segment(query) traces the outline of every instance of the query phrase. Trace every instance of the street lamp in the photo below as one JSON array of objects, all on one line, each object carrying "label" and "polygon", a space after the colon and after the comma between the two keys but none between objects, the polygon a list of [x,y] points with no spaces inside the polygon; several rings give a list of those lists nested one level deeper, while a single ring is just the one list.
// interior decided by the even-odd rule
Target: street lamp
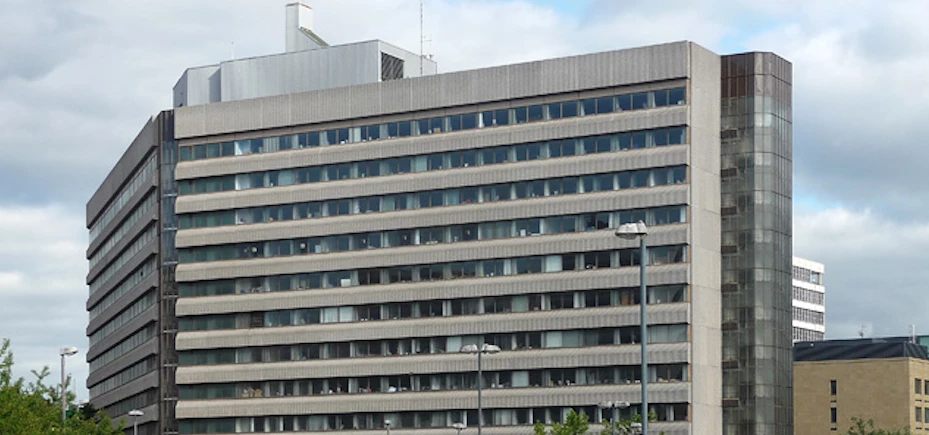
[{"label": "street lamp", "polygon": [[140,417],[144,415],[142,411],[137,409],[133,409],[128,412],[129,416],[133,417],[133,433],[134,435],[138,435],[138,417]]},{"label": "street lamp", "polygon": [[475,344],[469,344],[461,347],[460,352],[465,353],[473,353],[477,354],[478,367],[478,401],[477,405],[478,409],[478,435],[482,434],[483,419],[482,410],[482,385],[483,381],[482,374],[482,354],[494,354],[500,352],[501,348],[495,345],[484,343],[480,348]]},{"label": "street lamp", "polygon": [[68,356],[72,356],[78,353],[78,348],[71,346],[73,347],[60,348],[61,365],[60,363],[61,369],[61,415],[62,425],[64,426],[66,418],[66,391],[65,358]]},{"label": "street lamp", "polygon": [[467,426],[463,423],[459,422],[458,423],[454,423],[451,427],[457,430],[457,435],[460,435],[462,430],[464,430]]},{"label": "street lamp", "polygon": [[628,223],[620,225],[615,232],[615,235],[622,238],[632,240],[638,238],[640,242],[640,253],[639,257],[640,267],[640,331],[641,353],[641,394],[642,434],[648,434],[648,408],[647,383],[648,379],[647,356],[647,324],[646,309],[647,301],[646,278],[647,256],[646,238],[648,230],[644,222],[640,221],[636,223]]},{"label": "street lamp", "polygon": [[384,420],[384,423],[386,430],[387,435],[390,435],[390,430],[391,422],[388,418],[388,420]]},{"label": "street lamp", "polygon": [[616,435],[616,428],[615,424],[616,416],[616,409],[626,409],[631,405],[627,402],[623,401],[612,402],[608,401],[597,403],[598,408],[602,409],[611,409],[611,415],[610,419],[611,433],[612,435]]}]

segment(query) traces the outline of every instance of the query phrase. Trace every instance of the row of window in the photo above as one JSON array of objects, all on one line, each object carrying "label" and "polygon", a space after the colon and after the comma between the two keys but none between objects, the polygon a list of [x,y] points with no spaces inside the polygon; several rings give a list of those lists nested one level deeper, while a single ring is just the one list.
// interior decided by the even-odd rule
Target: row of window
[{"label": "row of window", "polygon": [[[247,278],[231,280],[189,282],[180,284],[180,296],[185,297],[282,291],[412,282],[445,280],[467,278],[556,272],[613,267],[636,266],[640,264],[638,248],[613,251],[604,251],[460,262],[335,271]],[[686,245],[670,245],[652,247],[647,250],[646,264],[655,265],[686,262]]]},{"label": "row of window", "polygon": [[137,254],[154,240],[158,237],[156,225],[148,225],[150,226],[146,229],[109,264],[89,285],[89,294],[92,295],[102,288],[105,283],[112,277]]},{"label": "row of window", "polygon": [[92,225],[89,231],[89,243],[93,243],[102,231],[122,209],[139,189],[148,182],[155,173],[156,169],[156,157],[152,156],[123,189],[111,204],[107,208],[105,212],[101,214],[100,218]]},{"label": "row of window", "polygon": [[819,272],[797,266],[792,266],[792,275],[793,279],[796,279],[801,281],[808,282],[813,284],[822,285],[822,274]]},{"label": "row of window", "polygon": [[191,194],[281,186],[421,172],[552,158],[681,144],[685,142],[685,127],[661,129],[538,143],[502,146],[477,150],[470,150],[357,162],[248,173],[179,181],[180,194]]},{"label": "row of window", "polygon": [[803,308],[797,307],[793,307],[793,320],[797,321],[801,321],[814,324],[821,325],[825,325],[825,314],[822,312],[810,310]]},{"label": "row of window", "polygon": [[686,182],[686,166],[667,167],[611,173],[537,180],[511,183],[415,192],[398,194],[281,205],[180,215],[178,226],[182,229],[292,220],[365,213],[394,211],[533,198],[659,186]]},{"label": "row of window", "polygon": [[180,161],[186,161],[296,149],[424,135],[509,125],[625,111],[686,104],[686,89],[682,87],[654,91],[519,107],[514,108],[412,120],[278,136],[180,147]]},{"label": "row of window", "polygon": [[148,291],[141,297],[119,314],[111,319],[104,325],[89,336],[89,345],[93,346],[109,335],[118,330],[124,325],[149,308],[155,305],[156,301],[156,296],[154,291]]},{"label": "row of window", "polygon": [[125,415],[130,411],[136,409],[142,409],[148,406],[159,403],[159,391],[156,387],[155,389],[150,389],[129,397],[104,408],[104,412],[109,416],[118,416]]},{"label": "row of window", "polygon": [[110,377],[94,385],[89,387],[89,394],[93,397],[103,394],[153,371],[157,368],[157,360],[153,357],[149,357],[138,362]]},{"label": "row of window", "polygon": [[[461,423],[471,428],[477,427],[478,415],[476,410],[452,410],[448,411],[426,411],[387,413],[369,413],[326,415],[301,415],[183,420],[179,421],[181,434],[232,433],[359,430],[383,430],[388,420],[392,429],[431,428],[451,433],[453,424]],[[601,410],[595,405],[579,407],[551,407],[516,409],[483,409],[483,426],[500,426],[531,425],[538,421],[547,424],[563,423],[572,409],[583,414],[593,416],[593,421],[606,421],[610,419],[611,410]],[[657,415],[657,421],[688,421],[689,406],[683,403],[671,404],[649,403],[649,412]],[[640,405],[618,410],[619,419],[628,419],[639,412]]]},{"label": "row of window", "polygon": [[795,300],[812,303],[818,305],[825,305],[824,298],[825,297],[824,293],[811,290],[800,287],[794,286],[792,288],[793,299]]},{"label": "row of window", "polygon": [[[463,345],[483,343],[495,344],[508,351],[550,348],[579,347],[638,343],[640,335],[639,325],[626,327],[559,331],[541,331],[459,336],[320,343],[227,349],[204,349],[178,352],[180,365],[244,364],[249,363],[295,361],[423,354],[457,353]],[[647,331],[649,343],[674,343],[687,341],[687,324],[649,325]],[[428,331],[417,331],[417,333],[428,333]]]},{"label": "row of window", "polygon": [[157,205],[155,194],[149,194],[123,222],[119,226],[107,239],[89,259],[89,268],[93,269],[96,264],[119,242],[138,221],[143,216],[147,214],[151,209]]},{"label": "row of window", "polygon": [[138,331],[127,338],[121,341],[105,352],[99,355],[89,362],[89,369],[92,373],[146,342],[155,336],[156,327],[151,324]]},{"label": "row of window", "polygon": [[[471,390],[477,388],[477,374],[473,372],[460,373],[428,374],[334,378],[322,378],[275,381],[188,385],[180,385],[180,400],[188,400],[306,396],[314,395],[343,394],[390,393],[413,391]],[[545,387],[580,385],[602,385],[639,383],[641,379],[641,366],[620,366],[483,372],[483,388],[506,388]],[[687,380],[687,364],[649,365],[649,382],[678,382]]]},{"label": "row of window", "polygon": [[824,333],[803,328],[793,327],[792,338],[793,342],[808,341],[820,341],[824,340]]},{"label": "row of window", "polygon": [[96,304],[90,310],[90,319],[94,319],[105,310],[112,305],[141,282],[149,277],[149,275],[157,270],[157,260],[153,258],[145,262],[132,272],[114,289],[108,293]]},{"label": "row of window", "polygon": [[448,226],[373,232],[330,236],[206,246],[180,249],[180,262],[185,263],[288,256],[433,244],[557,234],[614,228],[623,223],[643,221],[650,225],[663,225],[684,222],[686,218],[686,206],[681,205],[621,212],[607,212],[501,221]]},{"label": "row of window", "polygon": [[923,380],[916,378],[914,381],[914,393],[918,395],[924,394],[929,395],[929,379]]},{"label": "row of window", "polygon": [[[439,317],[518,312],[612,306],[629,306],[638,304],[639,291],[638,287],[613,290],[593,290],[523,295],[391,303],[366,305],[299,309],[184,317],[178,320],[180,331],[257,328],[328,323],[362,322],[395,319]],[[648,304],[684,302],[687,295],[685,284],[648,287]]]}]

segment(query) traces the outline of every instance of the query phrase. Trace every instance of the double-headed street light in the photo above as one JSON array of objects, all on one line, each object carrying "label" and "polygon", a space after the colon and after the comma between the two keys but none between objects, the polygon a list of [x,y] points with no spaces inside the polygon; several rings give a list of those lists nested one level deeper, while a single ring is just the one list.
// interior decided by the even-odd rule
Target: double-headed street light
[{"label": "double-headed street light", "polygon": [[138,418],[144,415],[142,411],[137,409],[133,409],[128,412],[129,416],[133,417],[133,433],[134,435],[138,435]]},{"label": "double-headed street light", "polygon": [[478,409],[478,427],[477,434],[482,435],[483,418],[482,407],[482,385],[483,381],[482,374],[482,354],[494,354],[500,352],[501,348],[499,346],[485,343],[480,347],[475,344],[469,344],[462,347],[459,352],[477,354],[478,367],[478,401],[477,405]]},{"label": "double-headed street light", "polygon": [[629,223],[620,225],[615,232],[615,236],[631,240],[638,238],[640,242],[640,253],[639,257],[640,269],[640,331],[641,353],[641,396],[642,434],[648,434],[648,406],[647,383],[648,378],[647,355],[647,324],[646,309],[647,301],[646,278],[647,256],[646,238],[648,230],[644,222],[640,221],[636,223]]},{"label": "double-headed street light", "polygon": [[66,382],[65,359],[68,356],[72,356],[78,353],[78,348],[72,346],[72,347],[61,348],[59,354],[60,352],[61,361],[60,365],[61,369],[61,396],[60,400],[62,425],[64,426],[66,418]]},{"label": "double-headed street light", "polygon": [[607,409],[611,410],[610,422],[611,430],[611,435],[616,435],[616,427],[615,423],[616,419],[616,409],[625,409],[630,406],[629,402],[621,401],[614,402],[608,401],[603,402],[599,402],[597,406],[602,410]]}]

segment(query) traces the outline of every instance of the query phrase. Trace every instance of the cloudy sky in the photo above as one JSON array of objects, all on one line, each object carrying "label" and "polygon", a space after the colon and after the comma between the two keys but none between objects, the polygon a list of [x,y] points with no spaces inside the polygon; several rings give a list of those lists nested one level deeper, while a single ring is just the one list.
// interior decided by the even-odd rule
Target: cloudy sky
[{"label": "cloudy sky", "polygon": [[[826,263],[828,337],[853,337],[864,324],[873,335],[905,334],[910,324],[929,334],[929,322],[923,321],[929,305],[920,295],[929,281],[929,196],[926,192],[929,147],[921,141],[929,136],[929,31],[924,22],[929,6],[925,0],[818,0],[746,1],[742,0],[426,0],[427,48],[444,72],[687,39],[722,54],[753,50],[773,51],[794,62],[794,254]],[[170,107],[171,88],[186,67],[216,63],[231,58],[283,52],[284,0],[67,0],[3,0],[0,10],[0,262],[0,337],[12,337],[20,376],[46,365],[57,367],[57,348],[71,344],[87,349],[84,275],[87,270],[84,204],[149,116]],[[418,0],[310,0],[316,12],[317,32],[333,44],[378,38],[415,51],[419,46]],[[83,395],[87,368],[82,355],[69,361]]]}]

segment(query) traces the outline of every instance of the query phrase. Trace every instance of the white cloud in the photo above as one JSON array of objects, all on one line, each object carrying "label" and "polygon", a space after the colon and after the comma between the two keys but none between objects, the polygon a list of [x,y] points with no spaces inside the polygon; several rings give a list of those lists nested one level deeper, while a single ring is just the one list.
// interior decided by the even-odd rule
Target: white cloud
[{"label": "white cloud", "polygon": [[862,324],[873,325],[868,329],[875,335],[907,335],[911,324],[926,327],[924,320],[929,304],[921,295],[929,278],[929,269],[926,265],[929,254],[929,220],[910,222],[889,221],[868,210],[851,210],[844,208],[833,208],[820,211],[798,210],[794,217],[794,255],[826,263],[827,335],[834,338],[855,336]]},{"label": "white cloud", "polygon": [[[59,363],[58,348],[65,346],[78,346],[83,351],[87,351],[87,340],[84,334],[87,318],[84,306],[87,290],[82,281],[87,268],[83,257],[86,241],[83,230],[83,220],[59,206],[33,207],[6,207],[0,206],[0,272],[0,337],[11,338],[15,361],[15,375],[31,379],[30,370],[38,370],[47,365],[55,371]],[[83,356],[68,360],[69,372],[74,374],[82,388],[88,371]]]}]

